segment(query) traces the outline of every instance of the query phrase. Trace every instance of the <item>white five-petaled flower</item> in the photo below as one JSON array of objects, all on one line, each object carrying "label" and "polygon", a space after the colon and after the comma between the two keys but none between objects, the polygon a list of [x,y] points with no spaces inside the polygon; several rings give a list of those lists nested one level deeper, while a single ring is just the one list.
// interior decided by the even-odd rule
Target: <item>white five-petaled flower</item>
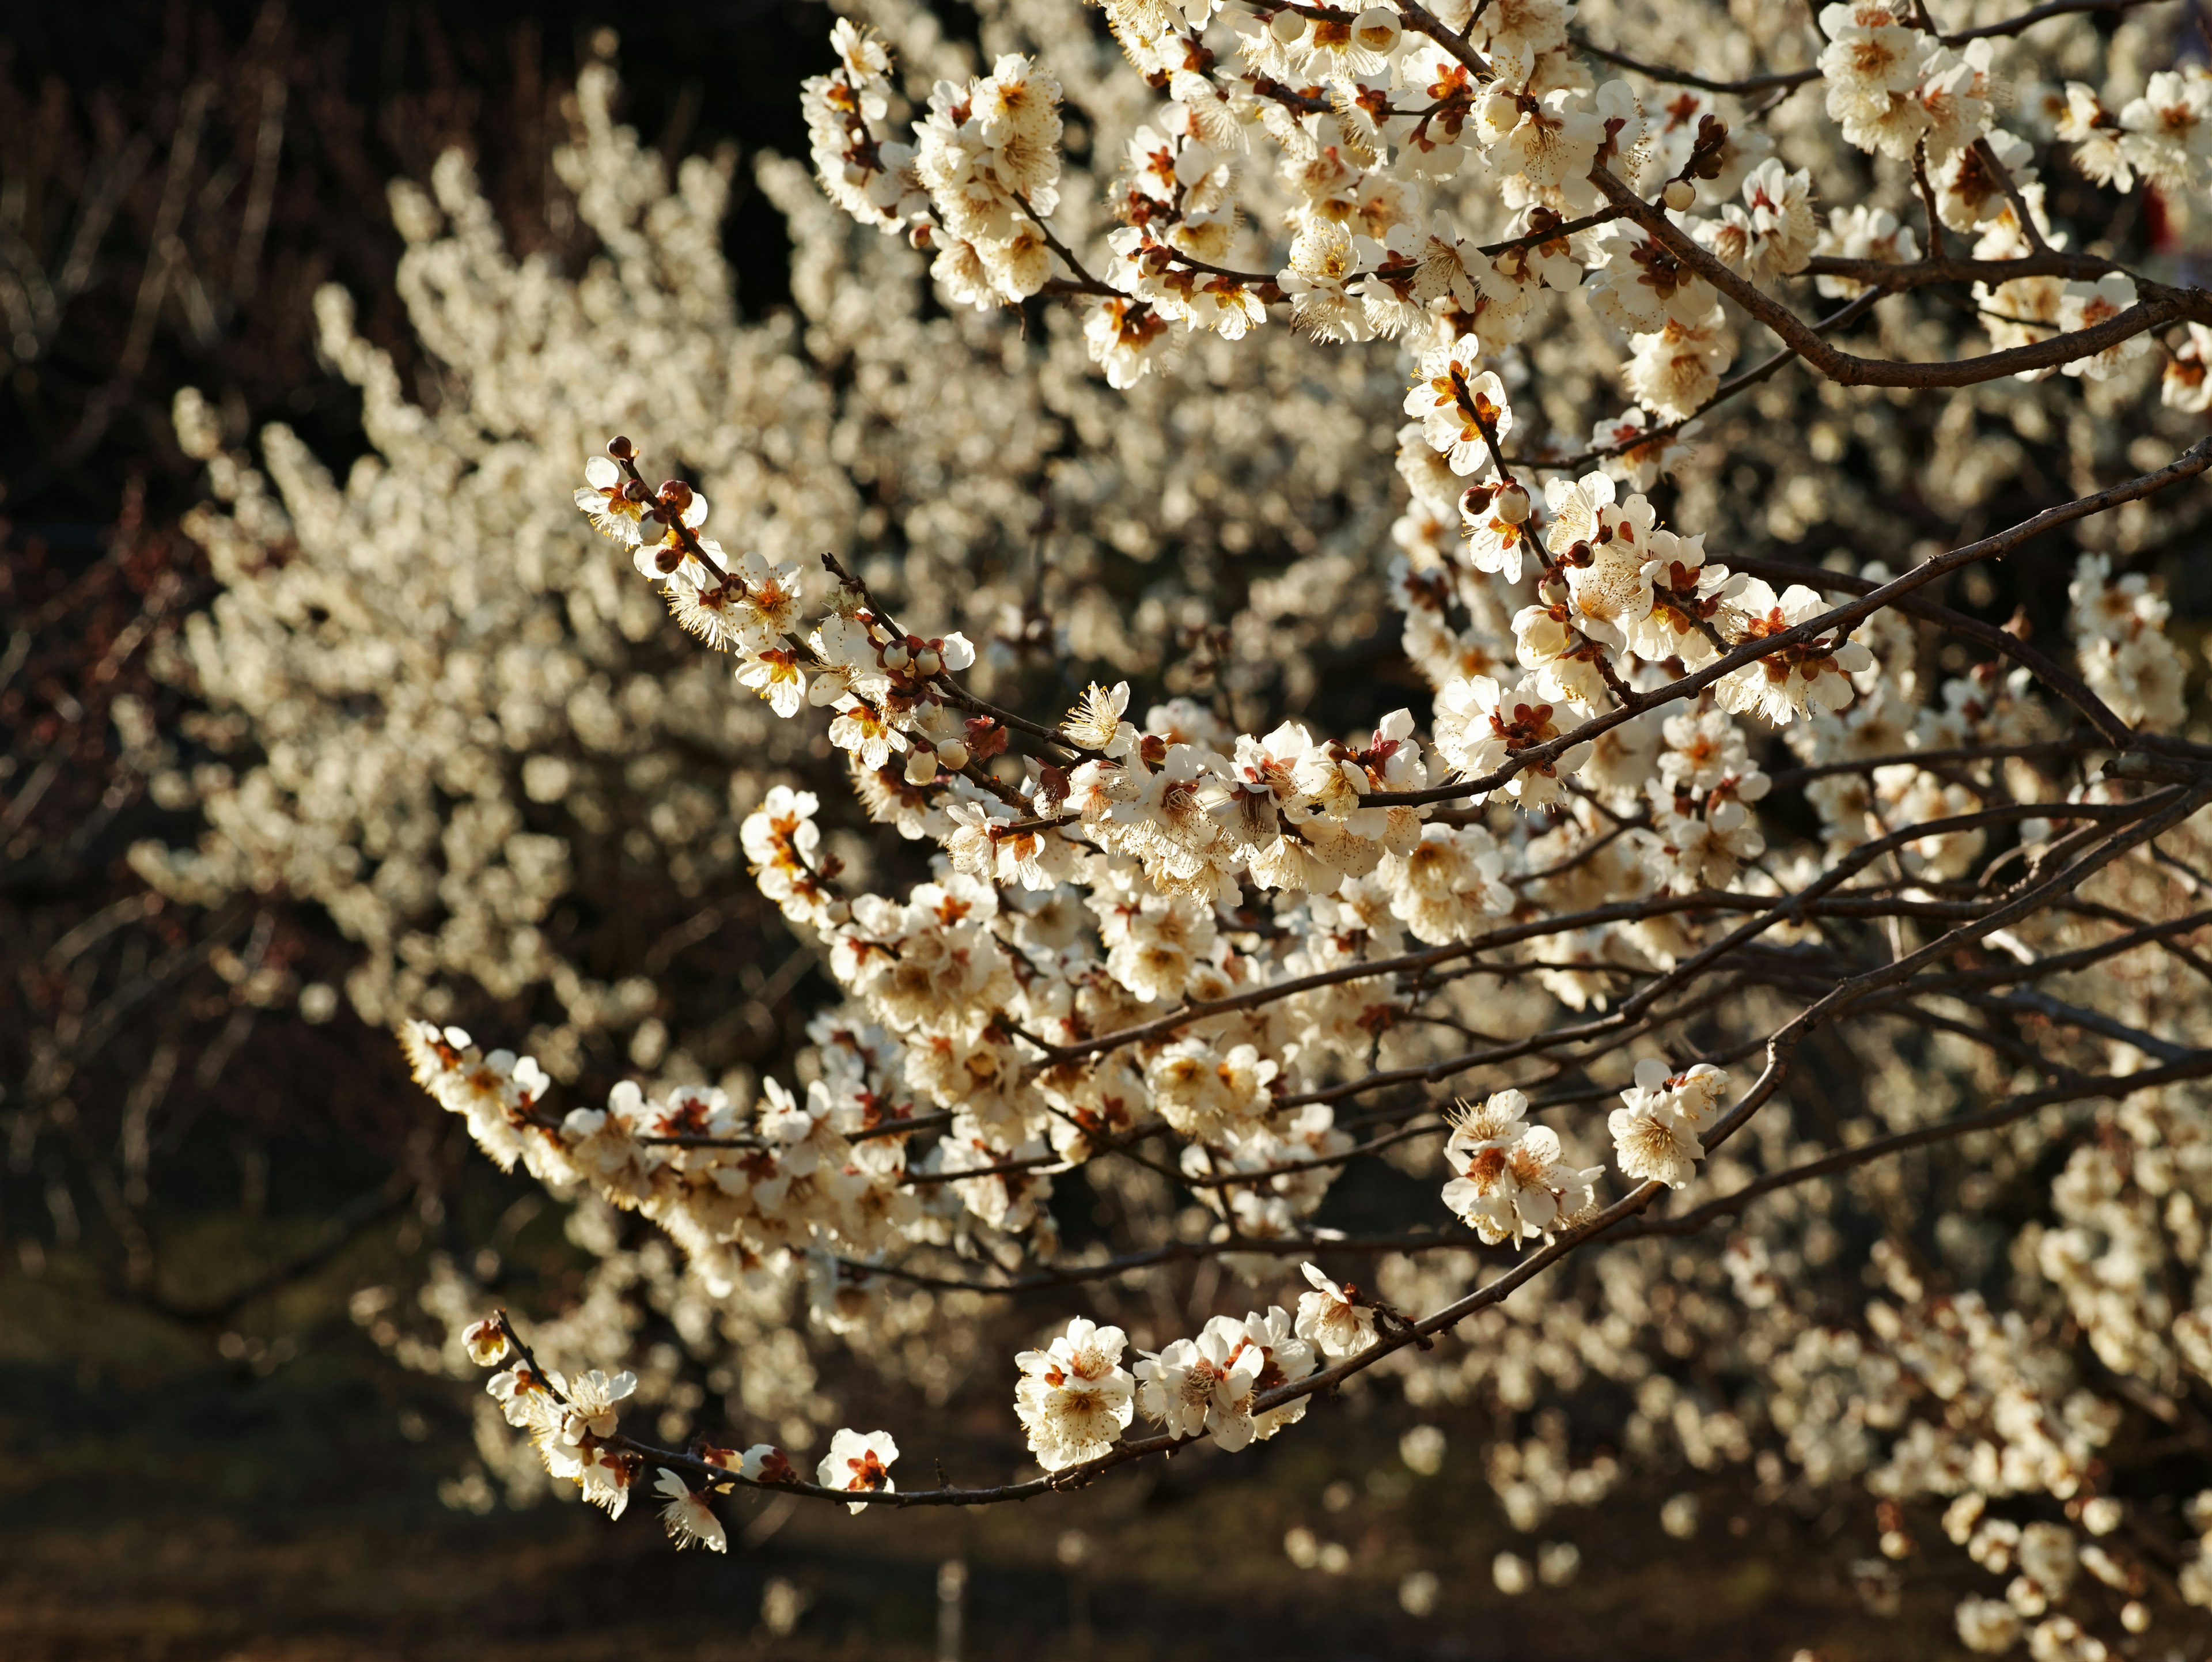
[{"label": "white five-petaled flower", "polygon": [[746,660],[735,674],[738,683],[756,691],[781,718],[794,717],[805,701],[807,681],[798,653],[781,641],[748,652]]},{"label": "white five-petaled flower", "polygon": [[830,743],[851,754],[865,770],[874,770],[884,767],[893,753],[903,753],[908,746],[906,736],[890,725],[881,711],[870,703],[848,694],[837,700],[838,716],[831,721],[828,734]]},{"label": "white five-petaled flower", "polygon": [[1446,1160],[1458,1175],[1441,1191],[1443,1202],[1490,1245],[1541,1238],[1549,1241],[1556,1229],[1574,1221],[1595,1205],[1595,1181],[1601,1168],[1577,1168],[1563,1161],[1559,1137],[1548,1128],[1524,1123],[1527,1099],[1520,1091],[1509,1089],[1494,1093],[1480,1105],[1462,1109],[1446,1148]]},{"label": "white five-petaled flower", "polygon": [[678,1474],[665,1467],[659,1469],[654,1489],[667,1499],[661,1510],[662,1523],[679,1549],[695,1545],[716,1552],[726,1551],[726,1541],[722,1525],[714,1513],[704,1493],[692,1490]]},{"label": "white five-petaled flower", "polygon": [[2171,190],[2184,189],[2203,178],[2207,164],[2212,164],[2212,75],[2200,64],[2189,64],[2174,70],[2159,70],[2149,76],[2144,94],[2124,106],[2118,117],[2120,153],[2138,174]]},{"label": "white five-petaled flower", "polygon": [[[2095,327],[2115,320],[2136,303],[2137,293],[2133,282],[2123,274],[2112,271],[2091,283],[2077,280],[2065,283],[2059,307],[2059,326],[2069,333]],[[2072,360],[2061,366],[2063,374],[2094,380],[2106,380],[2122,366],[2151,350],[2153,338],[2144,330],[2097,352]]]},{"label": "white five-petaled flower", "polygon": [[480,1367],[495,1366],[507,1355],[508,1344],[505,1331],[496,1317],[485,1318],[467,1328],[463,1336],[463,1341],[471,1361]]},{"label": "white five-petaled flower", "polygon": [[1277,274],[1278,285],[1293,305],[1293,325],[1314,338],[1332,342],[1362,341],[1371,337],[1372,329],[1362,296],[1351,291],[1358,265],[1352,234],[1345,226],[1323,217],[1311,218],[1292,242],[1288,265]]},{"label": "white five-petaled flower", "polygon": [[1062,722],[1060,730],[1077,746],[1115,757],[1126,757],[1135,746],[1138,737],[1134,726],[1123,719],[1130,698],[1129,683],[1121,680],[1108,690],[1093,682]]},{"label": "white five-petaled flower", "polygon": [[562,1426],[562,1440],[572,1446],[580,1444],[586,1434],[601,1440],[614,1434],[618,1418],[617,1404],[635,1392],[636,1377],[626,1370],[610,1376],[595,1368],[570,1381],[554,1379],[555,1390],[568,1399],[568,1407]]},{"label": "white five-petaled flower", "polygon": [[1426,441],[1445,458],[1454,473],[1463,477],[1498,466],[1485,430],[1502,441],[1513,429],[1513,417],[1502,382],[1495,372],[1480,368],[1480,344],[1474,335],[1462,335],[1449,345],[1436,347],[1424,356],[1419,375],[1406,397],[1404,411],[1421,420]]},{"label": "white five-petaled flower", "polygon": [[[1785,726],[1798,715],[1843,709],[1856,694],[1849,677],[1871,667],[1873,655],[1862,642],[1816,636],[1776,649],[1724,676],[1714,691],[1721,707],[1733,714],[1755,713],[1775,726]],[[1721,630],[1734,648],[1768,639],[1818,618],[1826,609],[1818,592],[1804,585],[1791,585],[1778,598],[1762,580],[1747,580],[1721,612]]]},{"label": "white five-petaled flower", "polygon": [[[900,1452],[890,1434],[880,1430],[864,1434],[848,1428],[842,1428],[834,1435],[829,1450],[817,1466],[817,1481],[824,1488],[859,1494],[892,1493],[896,1488],[888,1472]],[[866,1501],[856,1501],[849,1504],[849,1510],[856,1514],[866,1507]]]},{"label": "white five-petaled flower", "polygon": [[1687,1184],[1705,1151],[1699,1137],[1714,1123],[1728,1078],[1726,1071],[1707,1063],[1698,1063],[1678,1076],[1661,1060],[1648,1057],[1638,1062],[1633,1086],[1620,1093],[1625,1107],[1613,1111],[1607,1120],[1620,1170],[1627,1178],[1654,1180],[1678,1189]]},{"label": "white five-petaled flower", "polygon": [[1316,1366],[1314,1347],[1296,1333],[1291,1314],[1276,1306],[1263,1315],[1255,1312],[1241,1322],[1224,1315],[1210,1318],[1196,1340],[1176,1340],[1158,1353],[1147,1353],[1138,1367],[1140,1409],[1176,1436],[1188,1438],[1210,1431],[1218,1446],[1230,1452],[1267,1438],[1303,1416],[1308,1400],[1303,1397],[1255,1416],[1255,1398],[1259,1393],[1305,1377]]},{"label": "white five-petaled flower", "polygon": [[1295,1333],[1333,1359],[1355,1355],[1375,1344],[1375,1315],[1371,1307],[1356,1301],[1357,1288],[1336,1284],[1311,1263],[1305,1263],[1301,1269],[1311,1289],[1299,1296]]},{"label": "white five-petaled flower", "polygon": [[1881,0],[1846,0],[1824,8],[1819,17],[1827,44],[1818,60],[1825,79],[1827,113],[1841,124],[1848,143],[1906,161],[1931,124],[1930,114],[1914,93],[1932,53],[1942,50],[1932,37],[1906,26]]},{"label": "white five-petaled flower", "polygon": [[1527,90],[1495,89],[1477,107],[1477,129],[1500,172],[1519,172],[1535,187],[1557,186],[1589,173],[1606,134],[1605,119],[1587,107],[1589,94],[1575,88],[1555,88],[1539,95]]},{"label": "white five-petaled flower", "polygon": [[643,505],[626,496],[627,478],[620,466],[606,455],[594,455],[586,463],[586,485],[574,491],[574,501],[602,533],[629,546],[641,541],[641,518]]},{"label": "white five-petaled flower", "polygon": [[1656,527],[1649,533],[1644,575],[1650,588],[1649,610],[1626,630],[1630,650],[1650,663],[1678,656],[1692,669],[1699,667],[1720,655],[1714,637],[1714,622],[1725,605],[1747,582],[1723,565],[1707,562],[1702,533],[1686,536]]},{"label": "white five-petaled flower", "polygon": [[[1480,777],[1560,736],[1553,700],[1533,673],[1510,688],[1487,676],[1455,679],[1439,693],[1436,705],[1435,735],[1437,750],[1462,776]],[[1577,773],[1589,758],[1592,746],[1587,740],[1570,746],[1553,759],[1531,759],[1516,771],[1502,788],[1524,808],[1543,807],[1562,799],[1561,776]]]},{"label": "white five-petaled flower", "polygon": [[1103,1327],[1079,1316],[1043,1350],[1024,1351],[1016,1359],[1023,1375],[1017,1387],[1016,1409],[1033,1452],[1045,1470],[1054,1471],[1105,1454],[1130,1422],[1135,1410],[1133,1378],[1120,1363],[1127,1340],[1120,1327]]},{"label": "white five-petaled flower", "polygon": [[1525,489],[1510,480],[1469,487],[1461,496],[1461,514],[1467,534],[1470,562],[1479,571],[1504,574],[1509,582],[1518,583],[1522,578],[1524,563],[1535,557],[1537,526],[1530,513],[1530,500]]}]

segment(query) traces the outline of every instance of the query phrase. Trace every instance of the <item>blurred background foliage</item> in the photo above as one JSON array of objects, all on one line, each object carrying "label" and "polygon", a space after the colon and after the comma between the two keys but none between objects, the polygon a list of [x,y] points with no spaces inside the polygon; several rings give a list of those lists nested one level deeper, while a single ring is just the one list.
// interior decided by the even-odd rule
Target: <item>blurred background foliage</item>
[{"label": "blurred background foliage", "polygon": [[[402,246],[384,204],[387,180],[423,177],[450,146],[470,153],[510,247],[580,271],[590,241],[547,161],[574,76],[603,28],[620,29],[628,119],[670,159],[722,146],[803,153],[796,83],[829,62],[825,8],[776,0],[630,9],[580,0],[302,5],[104,0],[7,8],[0,31],[0,1420],[11,1456],[0,1468],[0,1655],[27,1659],[934,1655],[941,1560],[969,1563],[965,1653],[1182,1657],[1291,1647],[1314,1657],[1650,1654],[1893,1656],[1904,1633],[1946,1633],[1948,1593],[1903,1582],[1929,1619],[1894,1626],[1871,1614],[1850,1568],[1874,1525],[1864,1506],[1750,1522],[1750,1475],[1709,1479],[1699,1540],[1661,1534],[1658,1495],[1626,1488],[1571,1525],[1583,1559],[1573,1588],[1510,1601],[1494,1589],[1491,1558],[1513,1537],[1449,1413],[1438,1456],[1372,1394],[1347,1405],[1328,1433],[1249,1456],[1232,1489],[1206,1449],[1080,1496],[977,1517],[795,1515],[781,1502],[754,1511],[726,1560],[675,1555],[647,1518],[614,1526],[569,1503],[484,1515],[452,1482],[477,1387],[396,1366],[360,1288],[419,1285],[423,1255],[442,1252],[525,1306],[558,1308],[586,1265],[532,1184],[500,1177],[407,1078],[390,1036],[350,1014],[303,1020],[298,988],[342,978],[352,949],[322,911],[270,892],[190,916],[148,892],[122,857],[139,838],[190,843],[191,815],[150,801],[130,752],[187,712],[149,664],[214,587],[177,521],[204,492],[169,424],[179,387],[205,391],[233,437],[280,418],[337,470],[363,450],[359,394],[317,360],[311,295],[335,280],[417,397],[423,366],[392,283]],[[745,885],[715,934],[679,943],[690,984],[748,1013],[747,1052],[764,1069],[800,1041],[801,987],[763,987],[758,904]],[[746,316],[766,315],[789,293],[783,222],[740,170],[724,240]],[[949,1458],[1004,1440],[996,1397],[931,1439]],[[672,900],[630,921],[647,942],[697,910],[696,897]]]}]

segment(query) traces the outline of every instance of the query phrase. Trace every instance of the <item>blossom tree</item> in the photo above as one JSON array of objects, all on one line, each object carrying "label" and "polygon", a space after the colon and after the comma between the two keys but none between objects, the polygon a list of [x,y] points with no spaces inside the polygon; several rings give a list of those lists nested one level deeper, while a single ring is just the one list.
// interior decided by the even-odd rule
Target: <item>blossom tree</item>
[{"label": "blossom tree", "polygon": [[[839,20],[836,68],[801,89],[820,192],[858,230],[829,228],[787,169],[763,175],[800,228],[797,291],[820,341],[773,340],[710,305],[695,281],[716,178],[657,197],[606,119],[604,70],[564,154],[608,259],[579,284],[504,263],[457,160],[434,207],[400,195],[424,302],[466,398],[434,417],[326,311],[334,356],[369,390],[380,445],[467,505],[467,559],[447,572],[480,612],[513,606],[489,563],[492,504],[529,526],[522,588],[631,619],[650,595],[729,681],[683,681],[688,724],[714,700],[807,736],[763,740],[740,796],[733,857],[834,984],[785,1081],[684,1079],[658,1044],[599,1105],[571,1099],[579,1020],[541,1067],[521,1032],[487,1048],[426,1009],[402,1023],[416,1077],[487,1154],[597,1210],[654,1225],[681,1257],[680,1293],[709,1345],[753,1345],[811,1321],[866,1347],[920,1318],[973,1332],[1005,1301],[1061,1306],[999,1367],[1034,1466],[1000,1482],[900,1485],[892,1433],[839,1428],[817,1461],[806,1415],[751,1402],[772,1439],[648,1437],[622,1417],[639,1381],[571,1330],[561,1367],[505,1313],[446,1298],[453,1342],[497,1369],[489,1387],[554,1476],[618,1513],[641,1483],[678,1544],[725,1545],[720,1497],[760,1488],[854,1510],[1016,1501],[1204,1440],[1229,1453],[1327,1414],[1326,1397],[1388,1376],[1416,1403],[1569,1398],[1594,1374],[1628,1388],[1634,1415],[1610,1441],[1658,1465],[1756,1468],[1763,1489],[1862,1484],[1881,1502],[1878,1579],[1920,1549],[1914,1515],[1963,1549],[1986,1586],[1956,1609],[1973,1649],[2096,1657],[2212,1601],[2208,1476],[2141,1451],[2163,1427],[2201,1462],[2212,1397],[2212,746],[2191,735],[2190,664],[2142,567],[2199,531],[2212,297],[2175,257],[2212,177],[2212,83],[2169,11],[2124,0],[1757,8],[1732,79],[1660,61],[1717,27],[1692,4],[1387,1],[1359,10],[1270,0],[1035,0],[985,9],[988,70],[887,3]],[[1316,623],[1285,654],[1243,604],[1189,576],[1141,600],[1118,636],[1097,618],[1116,603],[1095,561],[1003,612],[995,539],[1038,484],[1087,547],[1154,548],[1211,514],[1239,532],[1326,476],[1338,564],[1272,581]],[[306,563],[328,575],[349,514],[402,545],[449,530],[367,464],[338,493],[276,441]],[[1369,585],[1401,613],[1404,708],[1352,710],[1295,657],[1325,652],[1340,597]],[[180,407],[233,509],[204,531],[239,591],[282,511]],[[1327,1221],[1338,1178],[1389,1162],[1431,1185],[1434,1207],[1379,1233]],[[2064,536],[2067,640],[1987,617],[2001,576]],[[1516,1525],[1530,1529],[1619,1469],[1493,1458],[1492,1482]],[[1249,1296],[1167,1332],[1130,1296],[1209,1262]],[[839,788],[914,848],[916,881],[886,889],[860,869]],[[552,855],[492,814],[476,880],[567,882]],[[548,529],[514,482],[568,468],[575,505],[605,541]],[[249,597],[198,649],[246,704]],[[611,429],[587,455],[574,418],[524,415],[533,365]],[[1205,675],[1169,648],[1169,612],[1230,637]],[[257,612],[258,651],[291,652],[309,631],[274,598]],[[220,850],[144,852],[148,870],[214,883]],[[413,685],[410,720],[428,734],[471,686]],[[925,326],[867,273],[896,272],[948,310]],[[2062,493],[2022,441],[2078,435]],[[363,986],[379,1014],[434,978],[396,968]],[[778,411],[732,419],[738,354]],[[826,342],[851,341],[854,392],[833,390]],[[1808,525],[1851,528],[1839,557],[1802,548]],[[724,362],[655,376],[710,332]],[[441,892],[457,918],[489,903],[451,874]],[[649,735],[659,709],[628,691],[610,706]],[[1131,669],[1055,687],[1067,657]],[[598,359],[537,343],[605,333]],[[1071,1245],[1070,1196],[1104,1230]],[[1939,522],[1904,535],[1908,489]]]}]

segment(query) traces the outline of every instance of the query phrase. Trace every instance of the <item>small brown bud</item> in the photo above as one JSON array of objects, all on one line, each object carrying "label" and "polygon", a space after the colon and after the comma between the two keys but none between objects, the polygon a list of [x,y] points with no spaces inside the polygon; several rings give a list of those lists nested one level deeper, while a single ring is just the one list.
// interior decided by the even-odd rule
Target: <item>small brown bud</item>
[{"label": "small brown bud", "polygon": [[679,514],[690,505],[693,495],[691,488],[687,483],[680,479],[670,479],[663,483],[659,492],[659,501]]},{"label": "small brown bud", "polygon": [[632,441],[625,435],[617,435],[610,440],[606,446],[607,454],[617,461],[629,461],[634,460],[636,453]]},{"label": "small brown bud", "polygon": [[664,545],[656,551],[654,558],[655,568],[664,575],[672,575],[685,558],[685,551],[681,548]]},{"label": "small brown bud", "polygon": [[651,500],[651,491],[641,480],[632,479],[623,486],[622,494],[624,499],[633,502],[642,503]]},{"label": "small brown bud", "polygon": [[1709,114],[1701,119],[1695,157],[1689,171],[1696,178],[1709,180],[1717,179],[1723,170],[1729,131],[1726,125]]}]

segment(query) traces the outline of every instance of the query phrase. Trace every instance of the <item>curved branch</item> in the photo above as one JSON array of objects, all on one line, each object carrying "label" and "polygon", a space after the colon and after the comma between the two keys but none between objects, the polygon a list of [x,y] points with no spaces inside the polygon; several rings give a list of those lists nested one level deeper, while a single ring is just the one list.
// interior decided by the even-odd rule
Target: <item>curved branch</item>
[{"label": "curved branch", "polygon": [[2185,320],[2212,325],[2212,295],[2197,289],[2177,289],[2147,283],[2137,286],[2146,298],[2103,323],[2013,348],[1960,360],[1931,363],[1909,363],[1859,356],[1832,347],[1794,313],[1735,272],[1601,166],[1589,176],[1613,202],[1679,260],[1735,301],[1826,377],[1842,385],[1927,388],[1968,386],[2079,361],[2122,344],[2145,332]]},{"label": "curved branch", "polygon": [[[1684,431],[1715,408],[1767,380],[1801,356],[1794,348],[1784,346],[1763,362],[1718,385],[1713,394],[1686,416],[1639,432],[1635,438],[1614,445],[1595,447],[1559,460],[1514,457],[1503,460],[1542,471],[1571,471],[1644,447],[1655,441]],[[1837,311],[1809,326],[1817,333],[1827,333],[1850,323],[1866,313],[1883,295],[1880,290],[1871,289],[1853,298]]]},{"label": "curved branch", "polygon": [[2100,1076],[2067,1081],[2017,1095],[1976,1113],[1883,1137],[1753,1180],[1740,1190],[1674,1218],[1637,1221],[1622,1230],[1622,1237],[1686,1235],[1699,1232],[1715,1221],[1734,1216],[1765,1195],[1845,1171],[1896,1154],[2008,1124],[2046,1106],[2101,1098],[2121,1099],[2137,1092],[2212,1075],[2212,1050],[2195,1050],[2166,1065],[2128,1075]]},{"label": "curved branch", "polygon": [[[2048,531],[2152,495],[2212,468],[2212,437],[2207,437],[2162,468],[2101,492],[2046,509],[2007,529],[1933,558],[1843,606],[1738,648],[1645,697],[1642,710],[1692,696],[1725,676],[1778,650],[1837,631],[1848,632],[1862,621],[1940,576],[1974,562],[2002,557]],[[1551,740],[1516,752],[1490,775],[1419,791],[1370,794],[1361,800],[1369,806],[1416,806],[1486,794],[1531,764],[1555,761],[1568,750],[1620,726],[1639,712],[1618,709],[1600,715]],[[2156,740],[2131,734],[2131,741],[2152,748],[2168,747]]]},{"label": "curved branch", "polygon": [[1662,82],[1686,86],[1718,94],[1746,95],[1777,90],[1788,90],[1823,78],[1823,71],[1816,66],[1798,70],[1761,74],[1733,80],[1717,80],[1673,67],[1651,64],[1590,41],[1578,31],[1570,29],[1568,37],[1577,51]]}]

